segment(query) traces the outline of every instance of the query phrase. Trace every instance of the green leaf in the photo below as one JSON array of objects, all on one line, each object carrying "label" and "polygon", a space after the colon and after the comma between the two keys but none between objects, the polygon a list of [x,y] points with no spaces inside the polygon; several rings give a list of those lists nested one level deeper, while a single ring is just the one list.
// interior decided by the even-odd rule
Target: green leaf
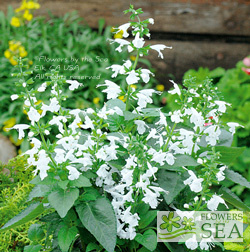
[{"label": "green leaf", "polygon": [[69,210],[73,205],[76,199],[78,198],[79,194],[79,190],[76,188],[71,188],[67,190],[58,189],[58,190],[53,192],[48,196],[48,200],[51,206],[57,211],[61,218],[64,218]]},{"label": "green leaf", "polygon": [[0,230],[0,232],[5,231],[18,226],[26,223],[36,218],[37,217],[45,210],[43,204],[39,202],[35,203],[34,203],[29,206],[20,213],[13,218],[4,225]]},{"label": "green leaf", "polygon": [[159,167],[160,169],[164,169],[174,171],[179,171],[183,172],[184,168],[183,170],[182,166],[197,166],[200,164],[198,163],[197,163],[195,159],[188,155],[178,154],[174,156],[176,157],[175,162],[173,165],[165,164],[164,165]]},{"label": "green leaf", "polygon": [[224,172],[227,179],[231,180],[231,181],[241,185],[242,186],[246,187],[250,189],[250,182],[240,174],[232,170],[226,169]]},{"label": "green leaf", "polygon": [[159,171],[157,174],[158,182],[160,187],[165,190],[169,192],[168,193],[164,193],[163,196],[167,204],[168,204],[172,203],[175,197],[184,189],[186,185],[182,182],[187,179],[188,176],[187,173],[182,173],[180,174],[176,172],[169,171],[163,170],[159,170]]},{"label": "green leaf", "polygon": [[124,117],[126,121],[127,121],[140,117],[140,115],[133,113],[129,111],[124,111]]},{"label": "green leaf", "polygon": [[138,215],[140,216],[139,225],[139,229],[142,229],[147,227],[152,221],[156,219],[157,215],[157,210],[151,210],[147,212],[145,213],[147,214],[142,215]]},{"label": "green leaf", "polygon": [[61,189],[66,190],[67,188],[67,186],[69,182],[68,180],[63,180],[65,181],[60,181],[59,180],[58,185]]},{"label": "green leaf", "polygon": [[100,251],[101,250],[100,246],[96,245],[98,244],[93,243],[89,243],[86,248],[86,252],[89,252],[94,250],[95,251]]},{"label": "green leaf", "polygon": [[181,245],[177,243],[170,243],[164,242],[165,246],[170,250],[168,251],[175,252],[186,252],[186,248],[185,250],[184,247]]},{"label": "green leaf", "polygon": [[24,252],[39,252],[41,250],[42,246],[43,245],[37,244],[38,245],[31,244],[33,245],[25,246],[24,248]]},{"label": "green leaf", "polygon": [[58,243],[62,251],[63,252],[67,252],[72,242],[78,233],[78,231],[76,227],[74,226],[69,228],[69,227],[65,225],[59,230],[58,235]]},{"label": "green leaf", "polygon": [[142,109],[142,111],[145,117],[156,117],[160,116],[159,108],[144,108],[146,109]]},{"label": "green leaf", "polygon": [[44,230],[42,229],[42,225],[38,224],[35,224],[31,225],[28,231],[28,238],[32,241],[36,243],[40,243],[38,242],[41,241],[45,236]]},{"label": "green leaf", "polygon": [[141,234],[137,234],[135,238],[135,242],[136,241],[151,251],[154,251],[156,249],[157,245],[157,237],[155,233],[152,229],[150,229]]},{"label": "green leaf", "polygon": [[82,175],[81,174],[77,180],[70,181],[70,185],[73,186],[80,187],[78,188],[85,187],[91,187],[92,185],[89,179]]},{"label": "green leaf", "polygon": [[116,242],[116,236],[117,232],[116,227],[116,219],[111,203],[105,198],[99,198],[95,201],[76,206],[76,210],[83,225],[96,239],[108,252],[113,252],[115,248]]},{"label": "green leaf", "polygon": [[119,99],[112,99],[110,100],[106,103],[107,109],[112,109],[117,106],[118,107],[123,111],[127,110],[126,109],[126,106],[124,102]]},{"label": "green leaf", "polygon": [[226,201],[234,206],[239,209],[243,211],[250,211],[250,208],[241,201],[239,197],[232,192],[231,191],[231,190],[225,187],[221,187],[218,193],[218,194],[222,194],[222,198]]},{"label": "green leaf", "polygon": [[105,121],[109,124],[108,127],[110,130],[111,131],[118,131],[120,128],[121,127],[125,124],[124,119],[125,118],[121,116],[115,113],[116,114],[110,115],[109,115],[107,120]]},{"label": "green leaf", "polygon": [[45,185],[36,185],[31,191],[28,197],[28,200],[26,201],[31,201],[33,199],[37,197],[44,197],[47,193],[51,191],[51,186]]},{"label": "green leaf", "polygon": [[225,164],[228,165],[233,162],[236,158],[242,154],[245,149],[245,147],[233,147],[219,146],[215,146],[215,150],[216,152],[220,152],[221,156],[219,160],[220,162]]}]

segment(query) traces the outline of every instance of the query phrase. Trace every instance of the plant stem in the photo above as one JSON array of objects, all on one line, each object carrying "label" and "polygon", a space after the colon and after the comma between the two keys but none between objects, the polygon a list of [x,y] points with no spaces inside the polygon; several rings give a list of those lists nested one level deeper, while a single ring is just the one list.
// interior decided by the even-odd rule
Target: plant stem
[{"label": "plant stem", "polygon": [[[130,110],[129,109],[129,100],[131,92],[132,91],[130,85],[128,85],[128,91],[126,103],[126,111]],[[138,62],[139,56],[139,51],[138,49],[137,54],[132,70],[135,70]]]}]

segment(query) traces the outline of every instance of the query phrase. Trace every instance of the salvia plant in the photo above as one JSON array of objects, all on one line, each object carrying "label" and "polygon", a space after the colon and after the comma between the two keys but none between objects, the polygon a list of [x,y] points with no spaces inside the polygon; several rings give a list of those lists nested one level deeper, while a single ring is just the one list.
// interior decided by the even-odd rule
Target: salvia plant
[{"label": "salvia plant", "polygon": [[[167,251],[180,251],[181,247],[199,251],[213,249],[215,243],[203,241],[199,243],[193,238],[176,247],[167,243],[157,243],[156,228],[156,220],[157,210],[215,210],[219,207],[229,208],[233,204],[242,208],[248,208],[227,189],[223,188],[218,192],[219,185],[228,175],[233,181],[238,179],[226,166],[231,160],[242,152],[241,148],[231,148],[232,136],[239,124],[231,122],[224,125],[219,120],[230,104],[218,99],[216,90],[207,79],[199,86],[194,86],[192,80],[185,80],[182,88],[172,81],[174,89],[168,92],[179,96],[176,101],[181,108],[170,113],[163,113],[160,108],[147,108],[153,101],[151,96],[161,94],[153,89],[136,89],[131,85],[147,83],[152,75],[150,70],[137,67],[138,59],[155,49],[163,59],[162,50],[172,48],[161,44],[155,45],[145,44],[144,36],[150,38],[148,26],[155,22],[152,18],[140,20],[141,9],[135,10],[131,4],[125,14],[130,13],[131,21],[118,27],[117,32],[122,31],[123,37],[109,41],[117,45],[116,50],[120,52],[125,49],[138,55],[133,63],[128,59],[123,65],[113,65],[108,68],[112,73],[112,79],[119,75],[126,79],[127,87],[121,87],[112,81],[107,80],[99,85],[107,95],[107,101],[101,109],[67,109],[63,105],[67,97],[62,92],[63,86],[68,85],[71,92],[83,84],[75,80],[67,80],[56,71],[46,74],[51,78],[36,89],[32,88],[34,82],[29,76],[32,72],[26,69],[25,60],[17,59],[19,72],[14,74],[19,80],[16,85],[22,87],[22,92],[11,96],[12,100],[22,99],[26,107],[30,124],[17,124],[12,128],[18,130],[20,140],[27,134],[33,147],[25,153],[28,157],[28,164],[34,167],[35,178],[30,182],[35,185],[29,196],[29,207],[12,219],[1,228],[1,233],[40,216],[41,225],[31,226],[29,231],[32,242],[24,251],[90,251]],[[51,90],[50,103],[37,103],[36,95],[47,89]],[[128,29],[131,29],[132,39],[128,41]],[[56,141],[51,142],[51,134],[56,135]],[[123,101],[117,98],[124,95]],[[50,119],[43,121],[45,115]]]}]

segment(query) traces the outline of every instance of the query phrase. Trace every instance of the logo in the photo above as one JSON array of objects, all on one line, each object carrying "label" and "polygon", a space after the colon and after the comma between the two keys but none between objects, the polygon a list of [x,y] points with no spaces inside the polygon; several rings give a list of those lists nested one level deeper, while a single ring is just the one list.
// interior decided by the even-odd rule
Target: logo
[{"label": "logo", "polygon": [[191,239],[194,239],[199,242],[203,241],[212,242],[243,242],[243,211],[218,211],[214,212],[210,211],[182,211],[178,210],[176,211],[159,211],[157,215],[157,236],[158,242],[185,242]]}]

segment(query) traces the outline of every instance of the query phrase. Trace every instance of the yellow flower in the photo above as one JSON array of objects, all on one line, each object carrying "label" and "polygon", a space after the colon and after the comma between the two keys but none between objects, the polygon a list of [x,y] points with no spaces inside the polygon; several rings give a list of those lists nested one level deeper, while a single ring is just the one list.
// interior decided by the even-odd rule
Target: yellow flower
[{"label": "yellow flower", "polygon": [[157,86],[156,84],[156,89],[159,91],[164,91],[165,88],[163,84],[158,84]]},{"label": "yellow flower", "polygon": [[23,139],[20,140],[20,139],[15,140],[13,137],[14,136],[9,136],[10,141],[15,145],[18,146],[20,146],[23,141]]},{"label": "yellow flower", "polygon": [[100,98],[99,97],[95,97],[93,100],[94,105],[95,104],[98,104],[100,100]]},{"label": "yellow flower", "polygon": [[22,150],[20,148],[18,151],[18,155],[21,155],[22,154]]},{"label": "yellow flower", "polygon": [[20,19],[16,17],[12,17],[11,21],[11,25],[15,27],[20,27],[21,25]]},{"label": "yellow flower", "polygon": [[10,59],[11,57],[11,52],[9,50],[5,50],[4,55],[7,59]]},{"label": "yellow flower", "polygon": [[131,85],[129,86],[135,89],[138,87],[134,84],[133,84]]},{"label": "yellow flower", "polygon": [[26,116],[27,114],[28,113],[26,109],[29,107],[25,105],[24,104],[23,111],[23,112]]},{"label": "yellow flower", "polygon": [[28,54],[24,47],[22,46],[20,46],[19,49],[19,56],[23,58],[27,56]]},{"label": "yellow flower", "polygon": [[28,1],[26,5],[26,8],[29,9],[39,9],[40,8],[40,4],[32,1]]},{"label": "yellow flower", "polygon": [[123,37],[122,33],[120,32],[114,35],[114,39],[122,39]]},{"label": "yellow flower", "polygon": [[123,96],[125,95],[117,97],[122,101],[125,102],[126,100],[127,99]]},{"label": "yellow flower", "polygon": [[18,62],[17,61],[13,59],[13,58],[12,56],[9,60],[12,65],[14,66],[18,64]]},{"label": "yellow flower", "polygon": [[21,45],[21,43],[19,42],[13,41],[9,41],[9,49],[10,51],[15,52]]},{"label": "yellow flower", "polygon": [[134,61],[136,60],[136,56],[132,55],[131,54],[130,58],[133,62]]},{"label": "yellow flower", "polygon": [[30,12],[29,14],[29,10],[25,10],[24,15],[23,13],[23,18],[27,20],[27,21],[31,21],[33,17],[33,16]]},{"label": "yellow flower", "polygon": [[28,63],[30,64],[28,65],[32,65],[33,63],[33,61],[31,59]]},{"label": "yellow flower", "polygon": [[21,6],[19,8],[15,9],[15,12],[19,12],[26,9],[27,8],[26,4],[26,0],[23,0]]},{"label": "yellow flower", "polygon": [[3,131],[8,132],[10,128],[11,128],[16,124],[16,120],[15,117],[13,117],[7,120],[2,124],[4,124]]},{"label": "yellow flower", "polygon": [[113,33],[115,32],[116,28],[115,27],[111,27],[110,32]]}]

